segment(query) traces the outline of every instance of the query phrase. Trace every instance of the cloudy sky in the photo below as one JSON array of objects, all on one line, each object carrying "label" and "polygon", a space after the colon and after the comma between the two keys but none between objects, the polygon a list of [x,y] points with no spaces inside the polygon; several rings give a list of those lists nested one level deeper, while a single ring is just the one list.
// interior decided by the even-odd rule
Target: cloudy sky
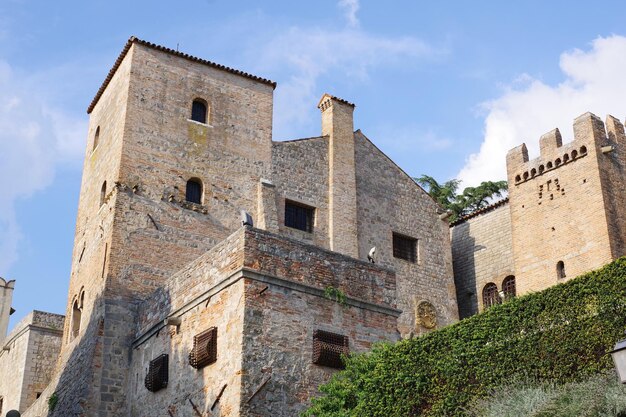
[{"label": "cloudy sky", "polygon": [[132,35],[277,81],[274,120],[274,140],[314,136],[320,133],[320,116],[315,104],[325,91],[356,103],[355,125],[411,175],[429,174],[441,181],[459,177],[465,186],[505,178],[504,156],[507,150],[526,141],[532,157],[537,155],[539,135],[559,126],[566,142],[572,139],[572,119],[589,110],[603,118],[610,113],[623,120],[626,110],[622,98],[626,96],[626,29],[620,2],[601,1],[581,7],[570,1],[481,2],[402,0],[387,2],[356,0],[319,0],[314,2],[222,0],[150,1],[92,0],[88,1],[0,0],[0,276],[16,280],[13,323],[33,309],[64,312],[87,121],[86,108],[128,37]]}]

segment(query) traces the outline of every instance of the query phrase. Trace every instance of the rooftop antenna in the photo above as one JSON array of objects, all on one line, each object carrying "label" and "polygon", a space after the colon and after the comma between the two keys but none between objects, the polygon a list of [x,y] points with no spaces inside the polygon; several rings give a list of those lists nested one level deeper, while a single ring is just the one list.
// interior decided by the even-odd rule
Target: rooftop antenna
[{"label": "rooftop antenna", "polygon": [[179,43],[177,43],[176,51],[179,52]]}]

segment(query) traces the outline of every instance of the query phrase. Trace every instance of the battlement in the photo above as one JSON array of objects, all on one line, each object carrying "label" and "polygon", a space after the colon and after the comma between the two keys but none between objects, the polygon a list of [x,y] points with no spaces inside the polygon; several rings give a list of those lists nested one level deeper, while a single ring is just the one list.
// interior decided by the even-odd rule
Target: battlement
[{"label": "battlement", "polygon": [[606,125],[594,114],[588,112],[574,119],[574,140],[564,145],[561,134],[558,128],[546,133],[540,137],[540,156],[529,161],[526,144],[519,145],[508,152],[506,157],[509,182],[516,185],[523,183],[548,172],[572,163],[590,154],[597,154],[609,149],[609,146],[625,143],[624,136],[624,125],[616,118],[609,115],[606,120]]}]

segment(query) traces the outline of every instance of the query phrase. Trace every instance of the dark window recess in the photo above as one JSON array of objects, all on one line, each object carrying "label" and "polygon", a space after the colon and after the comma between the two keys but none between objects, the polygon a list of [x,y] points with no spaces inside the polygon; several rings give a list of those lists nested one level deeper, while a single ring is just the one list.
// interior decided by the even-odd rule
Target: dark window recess
[{"label": "dark window recess", "polygon": [[217,327],[211,327],[211,328],[201,333],[194,336],[193,348],[189,355],[189,364],[196,369],[200,369],[217,361]]},{"label": "dark window recess", "polygon": [[516,288],[515,277],[513,276],[507,276],[503,281],[502,286],[502,290],[506,299],[508,299],[512,298],[516,296]]},{"label": "dark window recess", "polygon": [[313,231],[314,215],[315,208],[289,201],[285,201],[285,226],[305,231],[310,233]]},{"label": "dark window recess", "polygon": [[207,105],[203,102],[199,100],[194,100],[192,104],[192,115],[191,119],[198,122],[202,123],[206,123],[207,109]]},{"label": "dark window recess", "polygon": [[168,354],[163,354],[149,362],[149,369],[145,379],[145,387],[152,392],[156,392],[168,386]]},{"label": "dark window recess", "polygon": [[393,233],[393,257],[403,259],[415,263],[416,259],[417,239]]},{"label": "dark window recess", "polygon": [[199,180],[191,179],[187,181],[186,188],[186,201],[198,204],[201,204],[202,189],[202,185]]},{"label": "dark window recess", "polygon": [[557,264],[556,268],[557,270],[557,277],[558,279],[562,279],[566,277],[565,269],[563,261],[559,261]]},{"label": "dark window recess", "polygon": [[485,309],[486,309],[492,306],[500,303],[500,297],[498,293],[498,289],[496,283],[487,283],[483,289],[483,305]]},{"label": "dark window recess", "polygon": [[342,359],[342,355],[349,355],[349,341],[347,336],[342,335],[320,330],[315,330],[313,334],[313,364],[340,369],[344,369],[345,365]]}]

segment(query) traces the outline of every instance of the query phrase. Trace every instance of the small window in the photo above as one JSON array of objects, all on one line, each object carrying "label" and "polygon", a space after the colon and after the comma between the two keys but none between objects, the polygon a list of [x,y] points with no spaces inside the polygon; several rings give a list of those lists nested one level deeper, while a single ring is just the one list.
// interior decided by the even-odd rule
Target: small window
[{"label": "small window", "polygon": [[197,204],[201,204],[202,198],[202,182],[198,179],[192,178],[187,181],[186,188],[186,201]]},{"label": "small window", "polygon": [[580,149],[581,156],[582,155],[583,155],[587,153],[587,148],[584,146],[583,145]]},{"label": "small window", "polygon": [[101,188],[100,199],[100,206],[102,206],[105,202],[106,197],[107,187],[106,181],[104,181]]},{"label": "small window", "polygon": [[201,333],[194,336],[193,348],[189,354],[189,364],[196,369],[200,369],[217,361],[217,327],[211,327],[211,328]]},{"label": "small window", "polygon": [[40,398],[40,397],[42,393],[40,392],[36,392],[36,399]]},{"label": "small window", "polygon": [[393,256],[396,258],[403,259],[412,263],[416,263],[417,259],[417,239],[395,233],[393,233]]},{"label": "small window", "polygon": [[330,367],[339,369],[343,369],[345,366],[341,355],[349,355],[349,340],[347,336],[320,330],[315,330],[313,334],[313,355],[312,362],[317,365]]},{"label": "small window", "polygon": [[516,288],[515,277],[513,276],[508,276],[503,280],[502,285],[502,290],[504,294],[505,299],[509,299],[515,297],[516,295]]},{"label": "small window", "polygon": [[98,126],[94,135],[93,148],[91,149],[95,150],[99,143],[100,129],[100,127]]},{"label": "small window", "polygon": [[314,217],[315,208],[287,200],[285,202],[285,226],[301,230],[310,233],[313,231]]},{"label": "small window", "polygon": [[494,305],[499,304],[501,300],[498,291],[497,285],[494,283],[487,283],[483,289],[483,304],[484,310]]},{"label": "small window", "polygon": [[81,308],[79,305],[79,301],[80,300],[76,299],[73,304],[72,313],[72,327],[71,336],[72,340],[78,336],[80,331],[81,319],[82,313]]},{"label": "small window", "polygon": [[169,378],[168,367],[168,354],[162,354],[151,361],[150,360],[148,372],[145,378],[145,387],[152,392],[156,392],[167,387]]},{"label": "small window", "polygon": [[206,124],[207,118],[207,104],[203,100],[197,99],[192,102],[192,111],[191,120]]},{"label": "small window", "polygon": [[563,261],[559,261],[556,266],[557,273],[557,277],[558,279],[562,279],[566,277],[565,269]]}]

